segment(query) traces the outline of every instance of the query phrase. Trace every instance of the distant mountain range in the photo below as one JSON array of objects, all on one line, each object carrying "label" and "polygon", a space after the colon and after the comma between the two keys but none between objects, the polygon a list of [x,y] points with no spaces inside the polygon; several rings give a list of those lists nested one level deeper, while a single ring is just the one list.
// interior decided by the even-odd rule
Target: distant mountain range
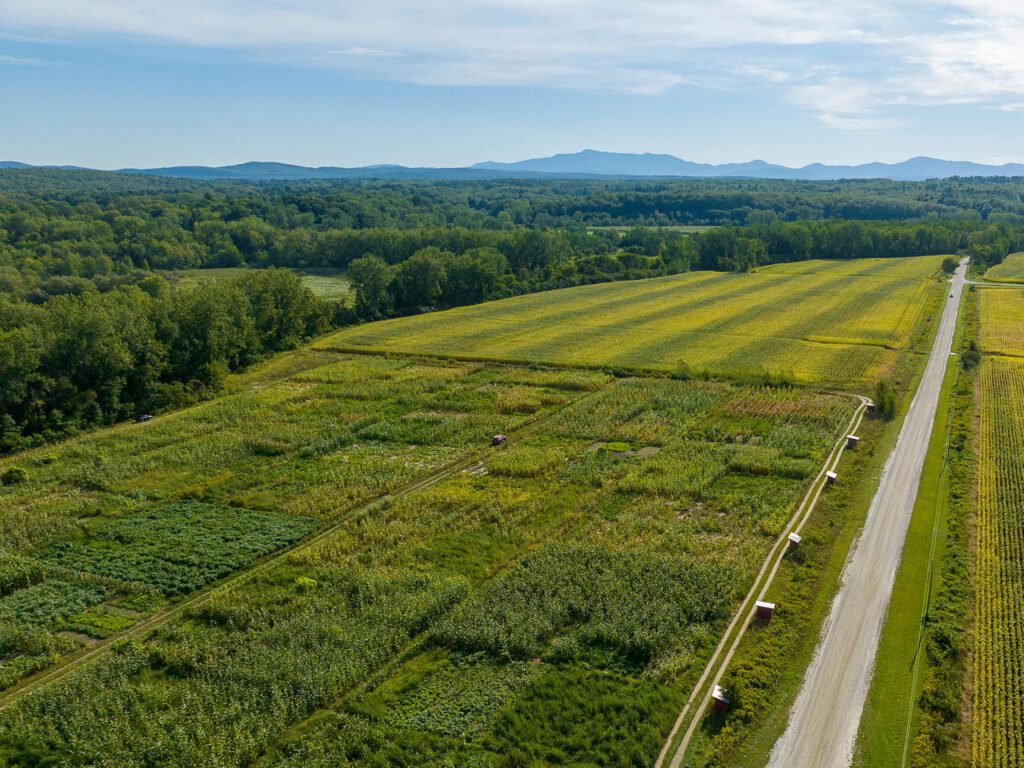
[{"label": "distant mountain range", "polygon": [[[274,180],[354,179],[483,179],[506,178],[735,178],[825,180],[882,178],[894,180],[912,181],[959,176],[1024,176],[1024,164],[1014,163],[997,166],[963,161],[950,161],[926,157],[916,157],[900,163],[871,163],[853,166],[812,164],[797,169],[758,160],[743,163],[711,164],[690,162],[668,154],[635,154],[585,150],[577,153],[563,154],[508,163],[484,162],[467,167],[447,168],[411,167],[396,165],[376,165],[352,168],[336,167],[308,167],[271,162],[252,162],[221,167],[183,166],[143,169],[122,169],[116,172],[204,180],[234,179],[251,181]],[[25,163],[0,162],[0,168],[29,168]],[[47,166],[85,171],[77,166]]]},{"label": "distant mountain range", "polygon": [[562,154],[510,163],[484,162],[470,168],[507,172],[530,172],[551,175],[578,174],[637,177],[665,176],[711,178],[752,178],[818,180],[882,178],[897,180],[921,180],[959,176],[1024,176],[1024,164],[986,165],[971,162],[949,161],[926,157],[918,157],[896,164],[874,163],[852,166],[813,164],[798,168],[772,164],[760,160],[716,165],[690,162],[668,154],[630,154],[586,150],[572,154]]}]

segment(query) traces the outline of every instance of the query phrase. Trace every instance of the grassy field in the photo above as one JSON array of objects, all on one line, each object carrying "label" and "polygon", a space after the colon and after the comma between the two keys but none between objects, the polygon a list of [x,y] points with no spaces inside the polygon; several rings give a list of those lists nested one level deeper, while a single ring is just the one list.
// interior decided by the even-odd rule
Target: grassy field
[{"label": "grassy field", "polygon": [[[543,762],[616,765],[651,761],[703,656],[854,408],[851,398],[719,382],[610,378],[597,372],[549,371],[507,366],[329,355],[283,358],[279,371],[224,399],[141,424],[118,427],[5,461],[26,470],[25,480],[9,487],[0,508],[0,537],[10,545],[0,560],[1,674],[6,685],[91,638],[113,636],[156,609],[337,519],[341,527],[252,577],[26,698],[0,713],[1,759],[12,765],[145,765],[166,760],[214,766],[371,764],[384,758],[404,764],[486,765]],[[440,482],[345,518],[342,513],[477,449],[495,432],[512,433],[529,422],[532,426]]]},{"label": "grassy field", "polygon": [[[309,268],[294,271],[301,276],[303,285],[316,295],[330,300],[339,301],[350,295],[351,286],[344,274],[344,270],[327,268]],[[186,287],[205,281],[229,279],[245,273],[250,268],[242,267],[213,268],[180,270],[166,273],[176,284]]]},{"label": "grassy field", "polygon": [[1007,256],[1003,262],[997,265],[991,267],[984,273],[984,279],[988,281],[999,282],[1024,283],[1024,253],[1018,253]]},{"label": "grassy field", "polygon": [[848,262],[810,262],[773,266],[747,274],[699,272],[635,282],[603,284],[536,294],[430,314],[386,321],[343,330],[319,342],[317,347],[450,356],[457,358],[559,363],[564,365],[617,367],[629,370],[687,371],[748,376],[769,373],[791,377],[794,381],[837,384],[868,381],[891,374],[922,316],[926,297],[936,290],[940,256]]},{"label": "grassy field", "polygon": [[1024,361],[997,357],[983,359],[980,376],[981,417],[979,427],[979,456],[973,704],[972,765],[977,767],[1010,768],[1024,762],[1024,506],[1022,502],[1021,457],[1024,452]]}]

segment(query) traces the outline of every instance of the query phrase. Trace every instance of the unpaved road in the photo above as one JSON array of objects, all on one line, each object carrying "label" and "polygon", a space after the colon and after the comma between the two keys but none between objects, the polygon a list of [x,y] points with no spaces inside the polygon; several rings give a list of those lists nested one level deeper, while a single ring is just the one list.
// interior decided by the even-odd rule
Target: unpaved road
[{"label": "unpaved road", "polygon": [[[766,557],[759,572],[724,633],[672,728],[655,763],[655,768],[662,768],[683,725],[689,722],[689,726],[672,754],[669,768],[680,768],[688,747],[709,703],[710,690],[720,682],[733,657],[746,630],[750,626],[755,614],[754,600],[763,600],[785,556],[789,533],[799,533],[813,512],[825,486],[825,472],[836,469],[846,447],[847,435],[855,434],[863,416],[868,400],[858,396],[860,403],[797,509],[789,523],[780,533],[774,545]],[[722,655],[731,638],[732,642],[727,653]],[[735,631],[742,619],[743,624]]]},{"label": "unpaved road", "polygon": [[816,653],[790,715],[788,727],[773,749],[769,768],[847,768],[852,760],[853,748],[895,576],[915,500],[953,338],[967,263],[961,263],[954,277],[927,365],[895,446],[888,459],[861,536],[844,569],[842,585],[832,605]]}]

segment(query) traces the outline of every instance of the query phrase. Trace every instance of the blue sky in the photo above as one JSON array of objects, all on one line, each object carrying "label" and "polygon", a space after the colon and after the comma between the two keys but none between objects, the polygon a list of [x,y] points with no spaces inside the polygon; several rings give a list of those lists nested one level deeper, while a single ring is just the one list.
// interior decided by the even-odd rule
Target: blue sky
[{"label": "blue sky", "polygon": [[255,159],[314,165],[400,164],[450,166],[485,160],[510,160],[582,149],[666,152],[695,161],[726,162],[758,158],[790,165],[902,160],[917,154],[991,162],[1024,161],[1024,4],[1015,0],[847,0],[843,3],[805,0],[630,0],[178,0],[0,0],[0,159],[109,168],[177,164],[226,164]]}]

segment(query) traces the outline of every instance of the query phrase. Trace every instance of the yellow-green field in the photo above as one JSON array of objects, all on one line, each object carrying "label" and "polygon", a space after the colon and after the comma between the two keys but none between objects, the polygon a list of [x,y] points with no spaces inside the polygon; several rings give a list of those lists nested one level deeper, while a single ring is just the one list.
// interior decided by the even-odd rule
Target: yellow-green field
[{"label": "yellow-green field", "polygon": [[981,334],[980,332],[981,347],[984,352],[1010,356],[1024,356],[1024,290],[1009,288],[979,288],[980,302]]},{"label": "yellow-green field", "polygon": [[1003,358],[985,358],[981,370],[981,407],[979,451],[974,664],[972,766],[1012,767],[1024,762],[1024,739],[1020,727],[1024,714],[1024,590],[1021,583],[1024,570],[1024,488],[1021,457],[1024,450],[1024,362]]},{"label": "yellow-green field", "polygon": [[1024,253],[1018,253],[1007,256],[1003,262],[988,269],[984,276],[984,280],[999,282],[1024,283]]},{"label": "yellow-green field", "polygon": [[870,380],[890,374],[922,315],[929,291],[938,289],[937,275],[942,256],[838,262],[815,261],[774,266],[745,274],[698,272],[640,281],[609,283],[540,293],[414,317],[396,319],[343,330],[319,342],[319,348],[441,355],[462,358],[669,371],[684,369],[721,375],[770,373],[789,376],[798,381],[840,383]]}]

